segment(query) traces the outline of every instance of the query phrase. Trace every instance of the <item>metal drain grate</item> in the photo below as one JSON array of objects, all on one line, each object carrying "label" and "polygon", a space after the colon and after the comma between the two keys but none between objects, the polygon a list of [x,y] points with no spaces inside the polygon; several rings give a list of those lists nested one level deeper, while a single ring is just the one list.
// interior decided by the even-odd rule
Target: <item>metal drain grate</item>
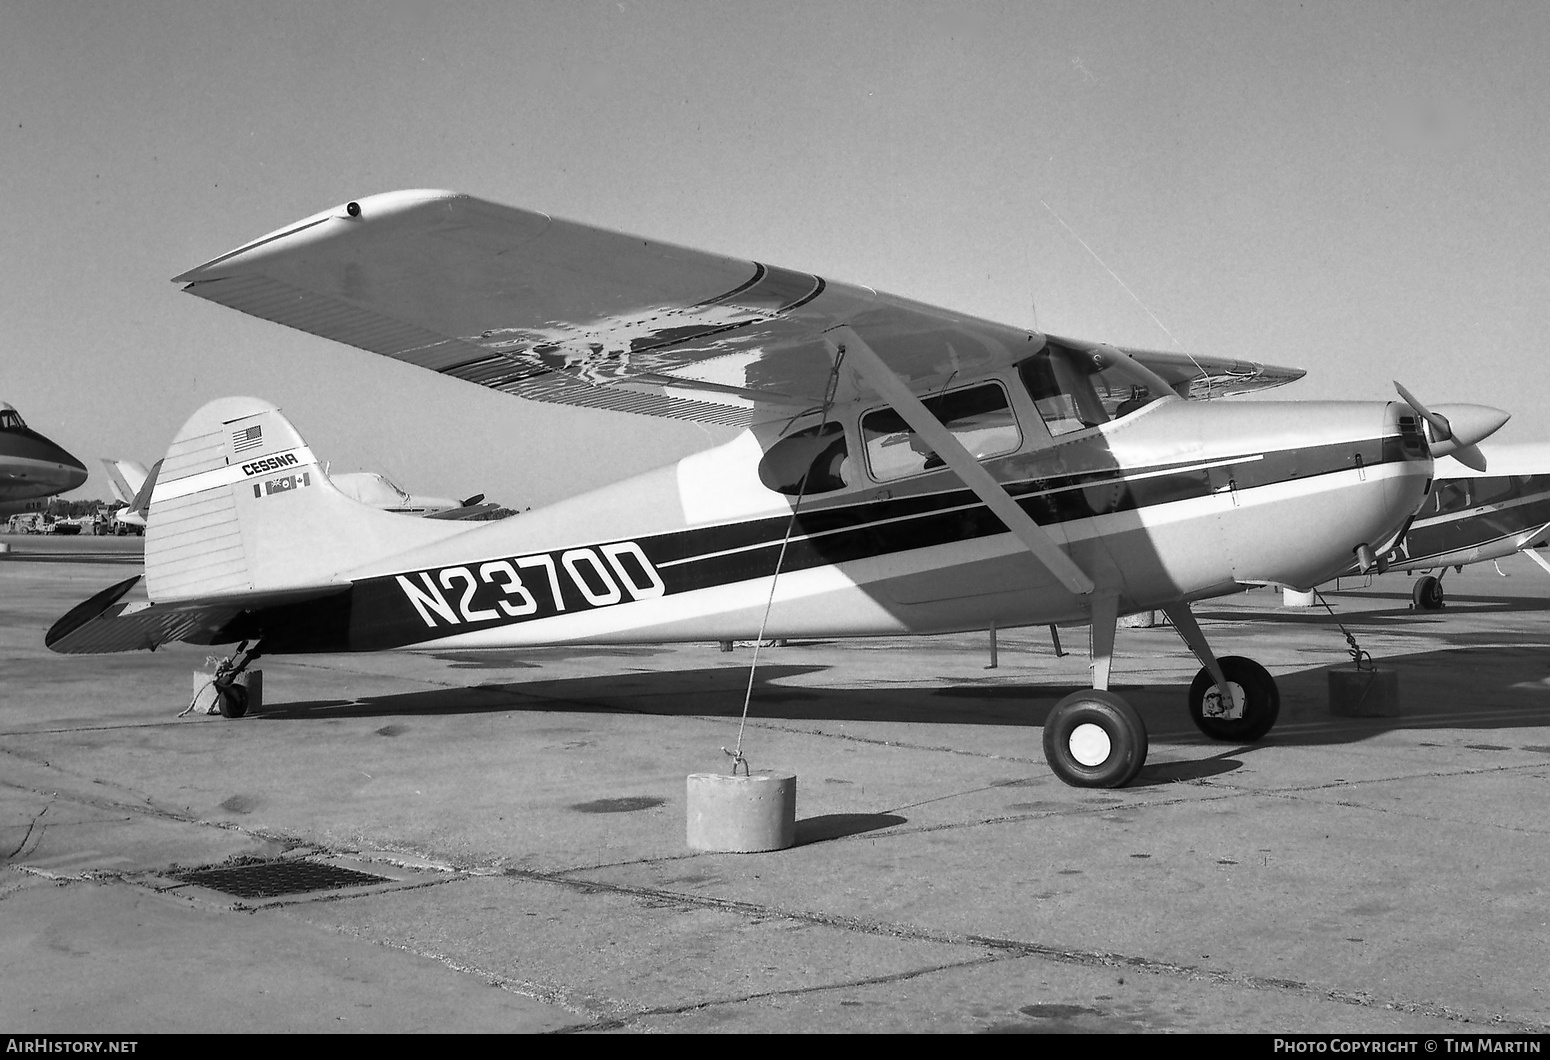
[{"label": "metal drain grate", "polygon": [[173,878],[243,898],[260,899],[323,890],[390,882],[389,878],[318,862],[297,859],[241,865],[190,869],[168,874]]}]

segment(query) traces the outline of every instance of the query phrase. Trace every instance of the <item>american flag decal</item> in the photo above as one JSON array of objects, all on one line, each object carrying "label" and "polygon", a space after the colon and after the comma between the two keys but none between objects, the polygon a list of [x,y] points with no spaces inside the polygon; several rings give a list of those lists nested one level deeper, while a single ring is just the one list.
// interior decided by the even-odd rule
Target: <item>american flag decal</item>
[{"label": "american flag decal", "polygon": [[240,431],[233,432],[234,451],[239,454],[258,447],[262,444],[261,426],[256,425]]}]

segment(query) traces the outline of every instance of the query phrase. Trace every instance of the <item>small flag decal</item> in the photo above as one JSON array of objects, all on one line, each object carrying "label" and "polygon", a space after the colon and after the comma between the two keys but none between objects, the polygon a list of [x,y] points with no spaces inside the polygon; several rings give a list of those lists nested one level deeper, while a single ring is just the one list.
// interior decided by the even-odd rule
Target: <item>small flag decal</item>
[{"label": "small flag decal", "polygon": [[261,426],[256,425],[240,431],[233,432],[234,451],[238,454],[260,447],[262,443]]}]

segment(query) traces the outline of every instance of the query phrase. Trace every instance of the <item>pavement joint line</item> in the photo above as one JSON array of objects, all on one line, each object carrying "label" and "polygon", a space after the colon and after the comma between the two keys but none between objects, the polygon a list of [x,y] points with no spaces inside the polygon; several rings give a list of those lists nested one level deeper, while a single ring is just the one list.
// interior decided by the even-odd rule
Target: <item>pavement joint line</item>
[{"label": "pavement joint line", "polygon": [[[555,985],[520,979],[467,964],[437,950],[412,946],[404,942],[377,937],[348,926],[335,929],[365,942],[435,961],[456,972],[476,976],[508,992],[559,1007],[574,1015],[587,1016],[593,1014],[586,1002],[575,1000],[574,995]],[[588,995],[584,995],[593,1007],[607,1005],[616,1009],[623,1007],[621,1003]]]},{"label": "pavement joint line", "polygon": [[559,1034],[603,1031],[621,1029],[651,1018],[686,1014],[721,1006],[780,997],[799,997],[874,986],[895,984],[935,974],[960,970],[1011,960],[1022,959],[1022,955],[1007,955],[992,953],[958,962],[953,962],[884,975],[809,986],[756,992],[744,995],[708,999],[672,1006],[660,1006],[628,1015],[574,1027],[558,1028],[547,1033]]},{"label": "pavement joint line", "polygon": [[[1230,972],[1204,967],[1096,951],[1081,951],[981,936],[972,937],[981,944],[1020,950],[1058,962],[1130,969],[1178,978],[1245,987],[1256,990],[1275,990],[1365,1008],[1380,1008],[1468,1023],[1485,1023],[1504,1030],[1509,1024],[1502,1014],[1474,1015],[1436,1003],[1397,998],[1382,999],[1367,992],[1322,987],[1296,980]],[[1513,1020],[1510,1024],[1525,1033],[1550,1033],[1550,1023]]]},{"label": "pavement joint line", "polygon": [[[1510,1025],[1528,1033],[1550,1033],[1550,1023],[1511,1020],[1499,1014],[1472,1014],[1432,1002],[1395,998],[1380,998],[1366,992],[1320,987],[1302,981],[1254,975],[1102,951],[1085,951],[1039,943],[966,933],[929,931],[905,925],[785,909],[729,899],[574,878],[536,870],[507,869],[506,878],[559,885],[586,893],[611,893],[675,905],[714,910],[747,917],[791,920],[841,930],[943,945],[980,947],[1088,967],[1108,967],[1138,971],[1165,977],[1240,986],[1257,990],[1274,990],[1361,1007],[1380,1008],[1474,1024],[1483,1023],[1502,1029]],[[793,991],[782,991],[758,996],[776,996]],[[677,1011],[688,1011],[701,1006],[695,1005]],[[913,974],[930,974],[930,968]],[[943,970],[959,965],[942,965]]]},{"label": "pavement joint line", "polygon": [[[1034,942],[968,934],[932,932],[850,918],[808,914],[731,900],[581,880],[570,880],[543,873],[507,871],[506,876],[562,885],[587,893],[616,893],[670,905],[704,908],[755,919],[786,919],[835,929],[943,945],[984,947],[996,951],[979,957],[870,978],[697,1001],[682,1005],[645,1009],[556,1031],[607,1029],[659,1015],[670,1015],[771,997],[796,996],[898,982],[999,961],[1030,957],[1086,967],[1116,968],[1170,978],[1284,992],[1360,1007],[1385,1009],[1531,1033],[1550,1033],[1550,1023],[1514,1020],[1500,1013],[1473,1014],[1435,1003],[1399,998],[1382,999],[1366,992],[1321,987],[1296,980],[1253,975],[1103,951],[1083,951]],[[475,975],[515,994],[558,1005],[577,1015],[590,1015],[598,1004],[627,1009],[626,1003],[588,994],[592,1009],[559,987],[515,978],[458,961],[443,953],[344,928],[345,932],[369,942],[438,961],[456,972]],[[462,875],[383,890],[322,895],[312,899],[282,900],[251,908],[238,901],[228,911],[250,913],[427,888],[481,877]],[[39,870],[32,873],[57,882],[62,878]],[[133,882],[120,879],[100,882]]]},{"label": "pavement joint line", "polygon": [[[748,722],[749,727],[764,730],[899,749],[935,752],[967,757],[1003,761],[1014,764],[1035,766],[1048,769],[1042,758],[1025,757],[884,739],[843,732],[838,733],[787,725],[772,721],[763,721],[751,717]],[[708,723],[726,721],[724,717],[707,715],[687,716]]]},{"label": "pavement joint line", "polygon": [[[1454,770],[1430,770],[1413,773],[1403,773],[1380,777],[1361,777],[1263,789],[1250,789],[1220,780],[1216,777],[1202,778],[1200,783],[1242,794],[1281,798],[1295,798],[1303,794],[1347,788],[1356,789],[1416,780],[1434,780],[1515,773],[1532,773],[1545,768],[1544,762],[1526,762],[1522,763],[1507,763],[1493,767],[1473,767]],[[1352,807],[1378,809],[1353,802]]]},{"label": "pavement joint line", "polygon": [[[205,822],[189,814],[157,806],[146,798],[144,802],[123,802],[110,798],[94,798],[81,793],[44,790],[0,780],[0,787],[14,791],[61,799],[74,804],[112,812],[127,813],[133,812],[166,820],[197,824],[208,824],[218,827],[228,827],[220,822]],[[94,783],[106,783],[65,773],[66,777],[84,780]],[[53,769],[58,767],[44,766]]]}]

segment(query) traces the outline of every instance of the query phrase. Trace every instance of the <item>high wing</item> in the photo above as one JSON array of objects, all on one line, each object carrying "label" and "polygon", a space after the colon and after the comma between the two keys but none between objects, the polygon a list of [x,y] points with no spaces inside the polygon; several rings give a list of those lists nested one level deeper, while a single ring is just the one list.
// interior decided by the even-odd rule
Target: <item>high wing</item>
[{"label": "high wing", "polygon": [[[829,401],[869,400],[878,396],[854,375],[835,380],[825,331],[848,324],[916,393],[968,379],[1024,358],[1043,346],[1044,335],[789,269],[682,248],[443,191],[398,191],[356,200],[290,225],[174,278],[190,293],[265,319],[532,400],[736,425],[786,418]],[[1220,396],[1278,386],[1301,377],[1302,371],[1241,361],[1126,349],[1184,396]]]}]

